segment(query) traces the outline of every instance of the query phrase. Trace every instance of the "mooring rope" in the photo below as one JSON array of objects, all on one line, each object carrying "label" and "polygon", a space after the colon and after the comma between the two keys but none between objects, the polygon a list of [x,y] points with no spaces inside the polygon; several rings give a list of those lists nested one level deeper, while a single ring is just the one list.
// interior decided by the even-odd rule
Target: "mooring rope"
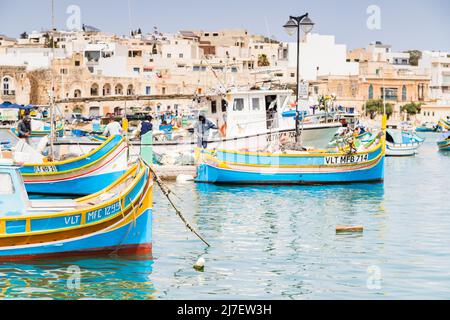
[{"label": "mooring rope", "polygon": [[[153,175],[155,180],[163,193],[168,200],[177,215],[182,221],[187,229],[193,233],[203,242],[209,247],[211,246],[195,229],[184,216],[182,212],[178,209],[170,197],[170,194],[174,194],[176,196],[171,189],[164,184],[162,180],[152,167],[152,165],[148,164],[146,160],[139,156],[142,161],[148,166]],[[129,146],[133,146],[133,145],[126,134],[125,137],[126,141]]]},{"label": "mooring rope", "polygon": [[182,221],[185,225],[185,227],[193,233],[203,242],[209,247],[211,246],[191,225],[181,212],[176,206],[170,197],[170,195],[172,192],[162,181],[161,179],[156,173],[153,169],[152,166],[148,165],[145,160],[143,160],[150,169],[154,176],[155,180],[163,193],[164,194],[175,211],[177,215]]}]

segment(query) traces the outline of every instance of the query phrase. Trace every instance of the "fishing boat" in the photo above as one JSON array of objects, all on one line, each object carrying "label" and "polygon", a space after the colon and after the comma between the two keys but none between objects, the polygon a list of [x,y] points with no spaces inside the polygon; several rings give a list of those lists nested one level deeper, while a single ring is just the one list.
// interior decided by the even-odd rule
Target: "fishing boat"
[{"label": "fishing boat", "polygon": [[440,151],[450,151],[450,132],[448,132],[439,137],[437,144],[439,148]]},{"label": "fishing boat", "polygon": [[24,186],[19,166],[14,166],[13,161],[3,159],[0,163],[0,261],[23,261],[54,257],[109,254],[113,253],[122,254],[150,254],[152,247],[152,200],[153,184],[152,175],[149,169],[143,162],[139,162],[134,165],[116,181],[104,189],[86,197],[73,200],[61,199],[30,200]]},{"label": "fishing boat", "polygon": [[196,180],[200,183],[231,184],[326,184],[347,183],[380,181],[384,180],[385,140],[384,131],[380,131],[372,141],[356,150],[339,151],[335,149],[303,151],[253,152],[226,150],[221,149],[215,150],[203,150]]},{"label": "fishing boat", "polygon": [[438,123],[438,131],[442,132],[449,131],[450,129],[450,123],[449,119],[441,119]]},{"label": "fishing boat", "polygon": [[437,129],[437,125],[429,122],[425,123],[420,126],[416,127],[415,131],[418,132],[435,132]]},{"label": "fishing boat", "polygon": [[413,156],[417,154],[418,150],[423,144],[425,140],[412,132],[408,132],[400,130],[390,130],[388,129],[386,133],[387,146],[386,151],[386,156]]},{"label": "fishing boat", "polygon": [[[128,166],[128,160],[127,156],[128,150],[124,137],[118,136],[111,137],[98,147],[91,151],[81,156],[61,161],[45,162],[43,158],[40,162],[31,162],[23,161],[24,163],[20,170],[24,180],[26,188],[29,193],[45,194],[74,195],[85,195],[94,193],[108,186],[123,174],[126,170]],[[27,154],[21,155],[26,158]]]}]

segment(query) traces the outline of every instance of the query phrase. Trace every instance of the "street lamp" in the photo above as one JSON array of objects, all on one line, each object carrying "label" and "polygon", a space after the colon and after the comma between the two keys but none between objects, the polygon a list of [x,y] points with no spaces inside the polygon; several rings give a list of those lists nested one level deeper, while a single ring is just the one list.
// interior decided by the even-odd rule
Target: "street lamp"
[{"label": "street lamp", "polygon": [[308,13],[305,14],[299,17],[291,16],[290,15],[289,20],[284,26],[284,27],[288,35],[293,36],[297,31],[297,81],[296,79],[297,85],[297,90],[296,113],[296,142],[298,142],[299,130],[299,112],[300,92],[299,88],[300,84],[300,80],[299,76],[300,70],[300,38],[301,34],[300,27],[306,35],[311,32],[313,28],[314,24],[310,18],[308,17]]}]

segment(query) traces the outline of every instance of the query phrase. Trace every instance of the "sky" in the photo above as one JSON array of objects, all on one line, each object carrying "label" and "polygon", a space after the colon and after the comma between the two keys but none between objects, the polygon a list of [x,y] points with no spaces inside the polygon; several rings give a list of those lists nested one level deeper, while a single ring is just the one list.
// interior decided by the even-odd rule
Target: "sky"
[{"label": "sky", "polygon": [[[66,22],[70,16],[66,12],[70,5],[80,6],[82,23],[97,27],[103,31],[123,35],[129,33],[130,26],[134,29],[141,28],[143,32],[151,32],[155,25],[160,32],[173,32],[192,29],[212,31],[227,28],[246,28],[250,33],[270,36],[280,41],[295,41],[295,37],[289,37],[282,27],[291,15],[299,16],[307,12],[316,25],[313,32],[328,35],[335,35],[337,43],[346,44],[349,49],[365,47],[371,42],[378,41],[392,45],[394,50],[402,51],[412,49],[450,51],[450,0],[278,0],[125,0],[55,0],[56,25],[58,29],[67,29]],[[0,0],[0,33],[17,38],[21,32],[38,31],[51,28],[51,0]],[[369,6],[378,6],[379,16],[372,9],[367,13]]]}]

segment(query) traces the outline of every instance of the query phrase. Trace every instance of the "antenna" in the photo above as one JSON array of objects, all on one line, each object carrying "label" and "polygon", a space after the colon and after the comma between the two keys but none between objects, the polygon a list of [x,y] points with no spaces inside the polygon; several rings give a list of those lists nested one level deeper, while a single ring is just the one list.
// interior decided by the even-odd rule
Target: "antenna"
[{"label": "antenna", "polygon": [[132,30],[132,17],[131,4],[131,0],[128,0],[128,8],[129,24],[129,32],[133,31]]}]

